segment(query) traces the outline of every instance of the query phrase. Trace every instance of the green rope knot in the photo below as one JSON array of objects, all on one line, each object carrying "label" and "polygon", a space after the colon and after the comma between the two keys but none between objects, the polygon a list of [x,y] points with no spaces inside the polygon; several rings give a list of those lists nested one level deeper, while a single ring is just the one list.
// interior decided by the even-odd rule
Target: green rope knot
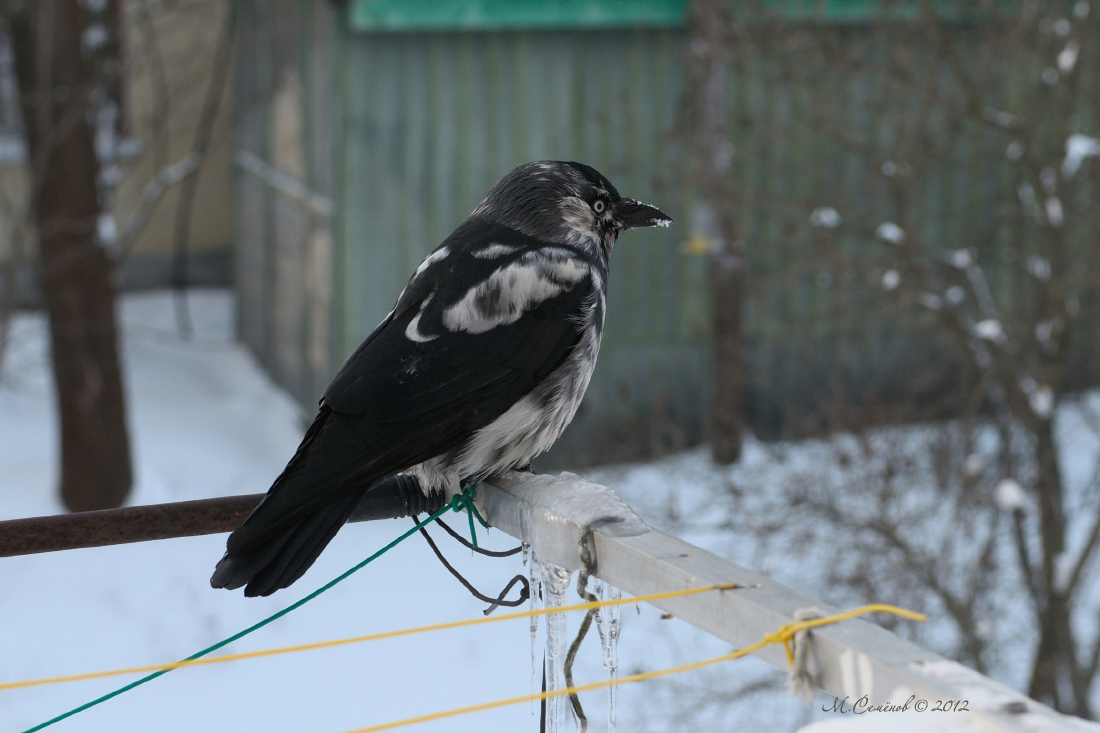
[{"label": "green rope knot", "polygon": [[474,522],[475,517],[482,526],[486,528],[490,526],[480,514],[475,506],[476,488],[482,481],[478,480],[468,486],[459,494],[453,495],[450,505],[451,510],[459,513],[465,510],[468,516],[471,541],[474,547],[478,547]]}]

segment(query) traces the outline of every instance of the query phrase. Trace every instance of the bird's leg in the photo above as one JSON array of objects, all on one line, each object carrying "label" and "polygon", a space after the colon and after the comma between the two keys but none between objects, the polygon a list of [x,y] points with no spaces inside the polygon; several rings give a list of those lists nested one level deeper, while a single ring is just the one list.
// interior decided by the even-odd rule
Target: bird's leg
[{"label": "bird's leg", "polygon": [[429,494],[436,492],[442,493],[444,501],[449,501],[454,495],[462,493],[466,486],[465,481],[453,470],[437,460],[429,460],[413,466],[407,470],[406,474],[416,478],[422,493]]},{"label": "bird's leg", "polygon": [[440,491],[430,491],[425,495],[418,477],[408,473],[401,473],[388,478],[369,489],[349,518],[350,522],[398,518],[424,513],[433,514],[445,504],[445,494]]},{"label": "bird's leg", "polygon": [[[598,603],[598,598],[586,589],[589,576],[595,572],[596,562],[592,530],[588,529],[583,534],[579,544],[579,552],[582,564],[577,581],[577,593],[588,603]],[[578,650],[590,627],[597,610],[592,607],[586,614],[580,626],[577,636],[572,643],[567,654],[563,670],[567,689],[574,687],[572,668]],[[578,696],[575,692],[570,692],[569,698],[574,713],[578,721],[579,733],[585,733],[587,729],[587,720]]]}]

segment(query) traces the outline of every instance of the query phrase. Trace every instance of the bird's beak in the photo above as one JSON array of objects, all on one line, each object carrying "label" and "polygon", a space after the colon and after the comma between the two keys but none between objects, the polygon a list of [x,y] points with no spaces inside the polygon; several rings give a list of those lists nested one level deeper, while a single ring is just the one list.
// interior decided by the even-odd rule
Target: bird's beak
[{"label": "bird's beak", "polygon": [[655,207],[627,198],[622,198],[615,204],[615,216],[623,225],[624,229],[656,226],[667,227],[673,222],[672,218]]}]

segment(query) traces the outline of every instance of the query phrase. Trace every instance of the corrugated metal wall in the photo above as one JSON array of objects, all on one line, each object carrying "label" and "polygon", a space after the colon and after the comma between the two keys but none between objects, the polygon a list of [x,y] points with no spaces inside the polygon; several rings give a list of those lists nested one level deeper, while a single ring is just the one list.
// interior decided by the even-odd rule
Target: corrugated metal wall
[{"label": "corrugated metal wall", "polygon": [[[330,204],[338,196],[340,103],[337,80],[340,69],[339,11],[331,3],[290,0],[257,0],[237,3],[237,118],[235,157],[238,161],[236,183],[236,272],[239,334],[273,376],[306,405],[314,404],[330,379],[339,348],[335,334],[339,305],[334,293],[335,214],[316,204],[316,200]],[[256,166],[240,166],[242,155],[264,167],[257,175]],[[310,194],[305,200],[287,180]]]}]

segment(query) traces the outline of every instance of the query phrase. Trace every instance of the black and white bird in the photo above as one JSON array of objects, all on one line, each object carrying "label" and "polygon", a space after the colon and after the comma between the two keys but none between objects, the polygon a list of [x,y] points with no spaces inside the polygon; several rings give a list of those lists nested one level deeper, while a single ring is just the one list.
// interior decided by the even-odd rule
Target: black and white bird
[{"label": "black and white bird", "polygon": [[245,586],[245,596],[266,596],[295,582],[311,565],[360,503],[369,506],[371,501],[414,486],[437,506],[473,481],[523,466],[551,447],[575,415],[593,372],[602,336],[610,254],[619,234],[632,227],[668,226],[672,219],[656,208],[622,196],[604,176],[585,164],[553,161],[522,164],[498,181],[468,218],[418,266],[391,312],[345,363],[325,392],[317,415],[292,459],[246,522],[229,537],[226,552],[210,580],[213,587],[234,589]]}]

